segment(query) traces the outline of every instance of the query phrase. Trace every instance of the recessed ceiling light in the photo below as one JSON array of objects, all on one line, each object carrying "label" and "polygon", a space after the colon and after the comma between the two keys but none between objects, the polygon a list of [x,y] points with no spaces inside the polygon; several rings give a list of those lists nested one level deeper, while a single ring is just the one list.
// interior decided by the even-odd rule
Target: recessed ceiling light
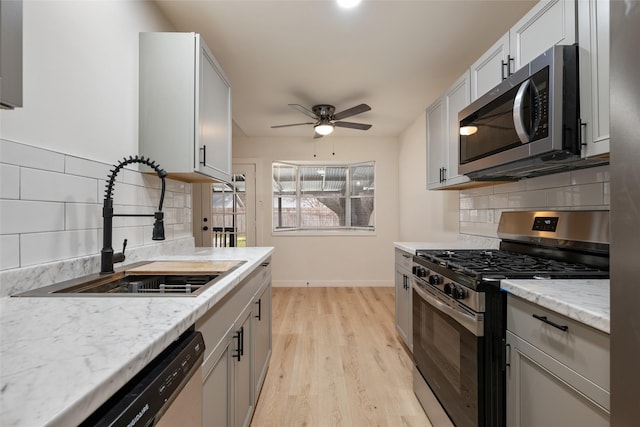
[{"label": "recessed ceiling light", "polygon": [[356,6],[361,3],[361,0],[337,0],[338,5],[344,8],[352,8]]}]

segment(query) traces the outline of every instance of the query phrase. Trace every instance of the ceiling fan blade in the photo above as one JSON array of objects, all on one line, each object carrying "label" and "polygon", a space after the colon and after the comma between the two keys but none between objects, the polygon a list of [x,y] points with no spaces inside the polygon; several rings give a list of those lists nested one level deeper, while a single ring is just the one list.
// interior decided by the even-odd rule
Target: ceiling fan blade
[{"label": "ceiling fan blade", "polygon": [[361,104],[356,106],[335,114],[334,113],[333,119],[335,120],[339,120],[358,114],[371,110],[371,107],[366,104]]},{"label": "ceiling fan blade", "polygon": [[363,124],[359,123],[347,122],[338,121],[333,123],[334,126],[361,130],[366,130],[370,129],[372,125],[370,124]]},{"label": "ceiling fan blade", "polygon": [[312,111],[301,105],[297,104],[287,104],[291,107],[314,119],[318,119],[318,116]]},{"label": "ceiling fan blade", "polygon": [[283,125],[279,125],[271,126],[271,128],[278,128],[295,126],[306,125],[312,125],[316,123],[314,122],[307,122],[303,123],[289,124]]}]

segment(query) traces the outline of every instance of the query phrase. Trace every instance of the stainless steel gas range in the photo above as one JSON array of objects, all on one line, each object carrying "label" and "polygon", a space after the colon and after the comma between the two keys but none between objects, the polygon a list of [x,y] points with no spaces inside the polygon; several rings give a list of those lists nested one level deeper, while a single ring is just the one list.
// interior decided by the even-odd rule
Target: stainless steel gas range
[{"label": "stainless steel gas range", "polygon": [[546,279],[609,278],[609,211],[520,211],[502,213],[497,233],[501,240],[499,249],[486,250],[482,249],[417,250],[413,260],[413,298],[414,390],[434,426],[481,427],[501,427],[505,425],[505,329],[506,294],[500,290],[500,279]]}]

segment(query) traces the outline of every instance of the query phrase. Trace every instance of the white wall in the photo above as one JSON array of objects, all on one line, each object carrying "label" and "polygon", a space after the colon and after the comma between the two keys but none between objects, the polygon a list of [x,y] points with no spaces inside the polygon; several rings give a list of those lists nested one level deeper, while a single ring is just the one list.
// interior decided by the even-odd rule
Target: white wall
[{"label": "white wall", "polygon": [[[334,135],[318,140],[307,138],[260,138],[234,137],[233,150],[234,163],[252,162],[257,158],[257,188],[258,222],[257,244],[276,247],[273,259],[273,281],[275,286],[308,286],[393,286],[393,242],[398,240],[398,140],[391,138],[342,137],[338,129]],[[284,160],[327,161],[376,161],[376,204],[375,208],[376,226],[375,235],[350,236],[338,235],[308,236],[292,235],[285,236],[272,234],[271,162]],[[318,155],[314,160],[314,144]]]},{"label": "white wall", "polygon": [[169,31],[171,27],[151,1],[72,1],[52,1],[25,1],[23,21],[24,108],[0,112],[0,127],[3,139],[23,143],[89,159],[111,163],[125,155],[138,153],[137,99],[138,95],[138,33],[142,31]]},{"label": "white wall", "polygon": [[426,151],[426,117],[422,113],[407,130],[401,135],[400,139],[398,159],[399,163],[399,237],[400,241],[425,242],[433,242],[455,240],[458,234],[459,208],[458,190],[430,191],[426,189],[427,158]]}]

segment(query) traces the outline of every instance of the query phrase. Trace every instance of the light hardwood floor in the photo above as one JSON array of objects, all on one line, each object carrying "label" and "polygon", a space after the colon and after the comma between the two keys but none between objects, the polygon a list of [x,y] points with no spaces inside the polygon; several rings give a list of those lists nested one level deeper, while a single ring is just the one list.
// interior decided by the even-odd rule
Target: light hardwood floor
[{"label": "light hardwood floor", "polygon": [[273,288],[273,351],[269,369],[251,425],[255,427],[414,426],[431,426],[412,390],[412,360],[400,343],[395,330],[394,311],[394,288]]}]

